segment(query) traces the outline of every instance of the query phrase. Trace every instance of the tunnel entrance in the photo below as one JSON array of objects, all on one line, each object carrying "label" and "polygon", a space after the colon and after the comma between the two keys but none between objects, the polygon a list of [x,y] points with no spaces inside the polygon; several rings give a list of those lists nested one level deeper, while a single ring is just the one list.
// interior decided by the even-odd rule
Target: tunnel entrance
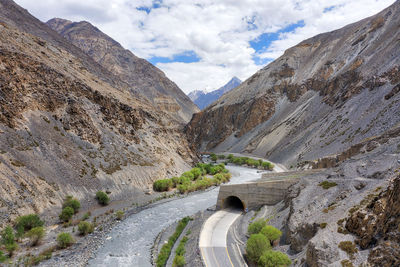
[{"label": "tunnel entrance", "polygon": [[223,207],[224,209],[229,208],[233,209],[242,210],[243,212],[244,208],[245,208],[243,203],[238,197],[234,196],[230,196],[226,198],[223,203]]}]

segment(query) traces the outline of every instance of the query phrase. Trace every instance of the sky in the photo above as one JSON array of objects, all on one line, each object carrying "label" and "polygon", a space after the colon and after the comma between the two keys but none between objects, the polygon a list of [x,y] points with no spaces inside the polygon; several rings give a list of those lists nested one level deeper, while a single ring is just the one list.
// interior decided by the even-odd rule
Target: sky
[{"label": "sky", "polygon": [[146,59],[159,68],[186,93],[195,90],[210,90],[220,88],[234,76],[244,80],[269,63],[283,54],[286,49],[304,40],[320,33],[331,31],[375,14],[392,4],[395,0],[232,0],[58,0],[15,0],[19,4],[43,22],[55,17],[78,21],[87,20],[138,56]]}]

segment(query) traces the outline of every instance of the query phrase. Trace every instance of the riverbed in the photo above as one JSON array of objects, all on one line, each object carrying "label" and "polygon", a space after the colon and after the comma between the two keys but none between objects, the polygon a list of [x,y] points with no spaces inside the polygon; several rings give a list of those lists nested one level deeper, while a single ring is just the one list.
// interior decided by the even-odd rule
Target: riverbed
[{"label": "riverbed", "polygon": [[[217,200],[219,187],[209,191],[193,194],[183,198],[177,199],[151,207],[140,212],[132,215],[116,226],[113,229],[107,237],[103,246],[98,249],[93,258],[89,262],[88,266],[138,266],[142,267],[151,266],[150,251],[156,236],[166,227],[176,221],[186,216],[189,216],[215,205]],[[261,178],[261,174],[256,169],[252,169],[236,166],[227,166],[227,169],[232,173],[232,178],[229,184],[235,184],[242,183]]]}]

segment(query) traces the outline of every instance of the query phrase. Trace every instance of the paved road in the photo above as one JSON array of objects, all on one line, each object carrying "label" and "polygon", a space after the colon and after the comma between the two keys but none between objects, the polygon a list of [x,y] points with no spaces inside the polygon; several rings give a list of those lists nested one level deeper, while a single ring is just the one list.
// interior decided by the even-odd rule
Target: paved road
[{"label": "paved road", "polygon": [[211,216],[205,223],[201,232],[200,237],[199,245],[202,255],[204,261],[207,267],[225,267],[240,266],[235,262],[235,258],[231,258],[228,252],[227,247],[227,234],[230,227],[241,214],[243,212],[239,210],[230,209],[226,209],[218,211]]}]

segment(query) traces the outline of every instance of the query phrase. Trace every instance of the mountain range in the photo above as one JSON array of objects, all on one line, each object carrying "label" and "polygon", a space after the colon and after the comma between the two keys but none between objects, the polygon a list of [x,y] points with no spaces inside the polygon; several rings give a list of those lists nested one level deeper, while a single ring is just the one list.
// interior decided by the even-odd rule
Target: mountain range
[{"label": "mountain range", "polygon": [[188,95],[191,100],[202,110],[220,98],[222,95],[240,85],[242,81],[238,78],[237,77],[233,77],[229,82],[220,88],[216,90],[209,92],[200,90],[196,90],[189,93]]}]

